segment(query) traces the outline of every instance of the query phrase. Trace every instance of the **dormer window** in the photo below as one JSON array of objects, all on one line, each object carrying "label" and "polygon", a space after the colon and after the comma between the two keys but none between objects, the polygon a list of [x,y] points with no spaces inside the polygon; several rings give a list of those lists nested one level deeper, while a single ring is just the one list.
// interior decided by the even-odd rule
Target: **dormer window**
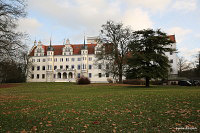
[{"label": "dormer window", "polygon": [[42,46],[37,46],[37,48],[36,48],[34,53],[36,53],[33,55],[38,56],[44,56],[44,48],[43,50]]},{"label": "dormer window", "polygon": [[95,48],[95,54],[101,53],[101,46],[103,45],[98,44]]},{"label": "dormer window", "polygon": [[65,47],[63,49],[63,55],[73,55],[73,47],[72,49],[71,45],[67,44],[69,45],[65,45]]}]

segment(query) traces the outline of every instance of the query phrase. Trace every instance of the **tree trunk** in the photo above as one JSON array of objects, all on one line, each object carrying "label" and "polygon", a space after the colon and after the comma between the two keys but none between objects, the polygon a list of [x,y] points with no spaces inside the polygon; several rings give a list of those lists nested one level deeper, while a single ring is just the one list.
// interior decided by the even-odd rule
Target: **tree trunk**
[{"label": "tree trunk", "polygon": [[119,83],[122,83],[122,75],[123,77],[122,70],[123,72],[122,68],[122,65],[119,65]]},{"label": "tree trunk", "polygon": [[149,77],[146,77],[146,86],[148,89],[150,85],[150,81],[149,83],[150,79]]},{"label": "tree trunk", "polygon": [[122,83],[122,74],[120,74],[119,77],[119,83]]}]

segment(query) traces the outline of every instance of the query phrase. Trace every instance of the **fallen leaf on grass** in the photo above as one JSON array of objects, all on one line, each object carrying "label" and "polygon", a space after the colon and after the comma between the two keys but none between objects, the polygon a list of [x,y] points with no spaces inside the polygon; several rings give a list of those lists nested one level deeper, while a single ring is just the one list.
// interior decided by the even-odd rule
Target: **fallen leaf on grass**
[{"label": "fallen leaf on grass", "polygon": [[82,127],[87,128],[88,128],[88,126],[90,125],[86,124]]},{"label": "fallen leaf on grass", "polygon": [[112,126],[116,126],[116,124],[112,124]]},{"label": "fallen leaf on grass", "polygon": [[49,124],[53,122],[51,121],[47,121],[48,124],[49,122]]},{"label": "fallen leaf on grass", "polygon": [[21,133],[27,133],[25,129],[20,132]]},{"label": "fallen leaf on grass", "polygon": [[98,121],[95,121],[92,123],[97,125],[101,123]]},{"label": "fallen leaf on grass", "polygon": [[175,123],[176,126],[181,126],[181,124],[179,123]]},{"label": "fallen leaf on grass", "polygon": [[37,127],[35,126],[33,126],[32,129],[33,132],[36,132],[37,131]]},{"label": "fallen leaf on grass", "polygon": [[53,125],[51,124],[46,124],[47,127],[51,127]]},{"label": "fallen leaf on grass", "polygon": [[149,118],[147,119],[150,121],[153,119]]}]

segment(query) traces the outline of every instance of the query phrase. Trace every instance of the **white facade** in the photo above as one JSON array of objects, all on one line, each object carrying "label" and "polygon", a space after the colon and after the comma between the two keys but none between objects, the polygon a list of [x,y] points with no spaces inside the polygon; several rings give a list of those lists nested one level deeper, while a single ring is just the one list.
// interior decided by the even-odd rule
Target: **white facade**
[{"label": "white facade", "polygon": [[[65,45],[53,46],[49,47],[41,44],[39,41],[37,46],[35,41],[35,44],[31,51],[30,56],[31,54],[30,62],[32,62],[32,66],[29,71],[30,73],[27,79],[27,82],[75,82],[79,77],[83,76],[88,77],[91,81],[92,82],[96,82],[101,83],[106,82],[110,75],[106,75],[104,71],[102,70],[103,66],[96,66],[95,63],[95,47],[97,47],[101,44],[91,44],[95,42],[96,41],[92,41],[90,37],[90,44],[72,45],[70,44],[68,39]],[[63,51],[61,53],[57,54],[56,53],[58,49]],[[73,51],[77,47],[81,48],[77,51]]]},{"label": "white facade", "polygon": [[[83,44],[75,45],[77,44],[71,45],[69,41],[70,40],[67,40],[65,45],[61,45],[47,46],[43,45],[39,40],[38,44],[34,41],[34,45],[30,53],[31,59],[30,57],[30,62],[32,62],[32,66],[29,71],[30,72],[28,77],[27,78],[27,82],[76,82],[77,79],[82,76],[88,77],[91,81],[91,82],[95,82],[102,83],[108,82],[108,79],[112,79],[111,75],[105,73],[102,68],[106,65],[109,65],[107,64],[102,64],[99,66],[95,65],[95,53],[99,51],[97,51],[100,44],[98,44],[96,40],[90,37],[88,40],[89,44]],[[171,74],[177,74],[177,57],[176,53],[166,53],[166,54],[169,58],[171,66],[172,66],[171,70]],[[176,49],[176,43],[175,43],[171,46]]]}]

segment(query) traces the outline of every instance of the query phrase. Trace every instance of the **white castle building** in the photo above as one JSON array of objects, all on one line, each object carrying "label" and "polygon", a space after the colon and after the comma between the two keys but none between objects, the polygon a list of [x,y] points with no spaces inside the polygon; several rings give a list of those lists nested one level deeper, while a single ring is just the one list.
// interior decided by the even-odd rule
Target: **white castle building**
[{"label": "white castle building", "polygon": [[[64,45],[51,45],[51,41],[49,46],[45,45],[44,46],[40,40],[37,44],[36,40],[30,52],[30,60],[32,63],[32,65],[29,71],[29,75],[27,78],[27,82],[76,82],[76,80],[82,76],[88,77],[91,81],[92,82],[97,82],[99,83],[104,82],[108,82],[109,77],[110,78],[112,79],[112,75],[106,73],[102,70],[102,66],[107,64],[95,65],[96,58],[95,55],[98,49],[102,44],[98,43],[97,38],[98,37],[88,37],[87,40],[87,44],[85,44],[85,40],[84,39],[84,44],[70,44],[70,42],[68,39]],[[171,64],[171,68],[170,73],[175,75],[178,73],[177,70],[177,57],[176,53],[166,53],[166,54],[169,58]],[[175,36],[174,35],[170,36],[169,36],[171,40],[175,42]],[[172,48],[176,48],[176,43],[172,44]]]}]

